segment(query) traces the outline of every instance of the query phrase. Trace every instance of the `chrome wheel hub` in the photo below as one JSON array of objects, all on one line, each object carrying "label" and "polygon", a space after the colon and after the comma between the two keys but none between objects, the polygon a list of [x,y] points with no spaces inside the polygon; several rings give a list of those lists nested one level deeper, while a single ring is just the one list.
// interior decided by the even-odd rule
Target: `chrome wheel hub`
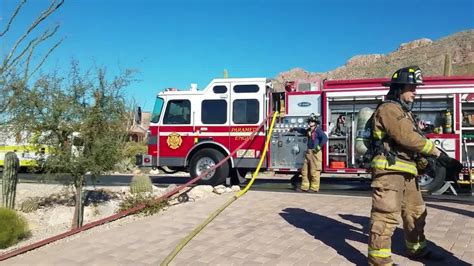
[{"label": "chrome wheel hub", "polygon": [[[196,165],[196,174],[199,176],[205,172],[209,169],[216,165],[213,159],[212,159],[208,157],[204,157],[199,159]],[[202,179],[207,180],[213,177],[215,173],[215,170],[211,170],[213,171],[207,172],[209,173],[202,178]]]}]

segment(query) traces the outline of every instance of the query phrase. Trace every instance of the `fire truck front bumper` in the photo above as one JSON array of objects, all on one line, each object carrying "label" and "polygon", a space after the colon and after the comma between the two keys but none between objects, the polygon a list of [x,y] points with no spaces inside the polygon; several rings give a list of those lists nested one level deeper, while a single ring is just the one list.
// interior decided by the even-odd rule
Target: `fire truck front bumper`
[{"label": "fire truck front bumper", "polygon": [[150,155],[138,154],[135,156],[136,162],[134,163],[138,166],[141,166],[148,167],[152,166],[152,156]]}]

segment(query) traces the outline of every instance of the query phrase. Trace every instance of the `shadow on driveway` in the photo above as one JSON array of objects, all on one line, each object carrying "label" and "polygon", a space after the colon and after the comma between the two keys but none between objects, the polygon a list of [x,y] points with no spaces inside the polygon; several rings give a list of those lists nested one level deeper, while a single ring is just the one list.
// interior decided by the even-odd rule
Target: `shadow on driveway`
[{"label": "shadow on driveway", "polygon": [[[280,214],[287,222],[295,226],[304,230],[315,238],[321,241],[326,245],[332,248],[339,254],[355,265],[367,265],[367,260],[366,253],[365,255],[346,241],[350,240],[364,243],[368,243],[369,218],[367,217],[349,214],[338,214],[343,219],[359,225],[355,226],[315,213],[309,212],[300,208],[285,208]],[[450,252],[430,241],[427,241],[428,247],[438,254],[442,255],[446,259],[440,264],[425,262],[429,265],[472,265],[456,257]],[[402,256],[405,256],[403,229],[397,228],[392,239],[392,253]]]}]

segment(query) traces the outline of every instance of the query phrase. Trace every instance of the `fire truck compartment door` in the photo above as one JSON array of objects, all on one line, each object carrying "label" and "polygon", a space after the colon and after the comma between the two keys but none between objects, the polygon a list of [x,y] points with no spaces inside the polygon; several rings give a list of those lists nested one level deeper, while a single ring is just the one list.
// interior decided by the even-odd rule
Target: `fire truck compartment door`
[{"label": "fire truck compartment door", "polygon": [[321,94],[290,94],[286,97],[288,97],[288,115],[295,116],[304,115],[302,116],[307,116],[313,113],[317,115],[321,114]]}]

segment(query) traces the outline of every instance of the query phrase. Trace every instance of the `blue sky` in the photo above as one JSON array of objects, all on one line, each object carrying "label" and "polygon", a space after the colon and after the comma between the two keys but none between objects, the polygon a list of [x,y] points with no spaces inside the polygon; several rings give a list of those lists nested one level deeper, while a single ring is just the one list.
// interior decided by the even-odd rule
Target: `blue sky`
[{"label": "blue sky", "polygon": [[[127,89],[127,95],[141,105],[145,111],[151,111],[156,93],[168,87],[187,89],[191,83],[198,83],[198,88],[202,89],[214,78],[222,77],[224,68],[228,70],[230,77],[274,77],[279,73],[297,67],[313,72],[327,72],[345,64],[354,55],[380,53],[385,54],[394,50],[402,43],[421,38],[436,40],[457,32],[474,28],[474,0],[400,0],[396,1],[382,0],[239,0],[154,0],[66,0],[65,4],[45,25],[61,24],[57,38],[64,37],[64,41],[44,66],[43,71],[47,72],[56,69],[67,69],[71,58],[78,59],[83,69],[96,65],[106,66],[111,75],[122,69],[131,68],[139,70],[138,80]],[[31,23],[33,16],[49,4],[49,0],[29,0],[11,33],[0,47],[4,54],[9,42],[22,32],[21,26]],[[0,0],[0,16],[6,19],[18,1]]]}]

